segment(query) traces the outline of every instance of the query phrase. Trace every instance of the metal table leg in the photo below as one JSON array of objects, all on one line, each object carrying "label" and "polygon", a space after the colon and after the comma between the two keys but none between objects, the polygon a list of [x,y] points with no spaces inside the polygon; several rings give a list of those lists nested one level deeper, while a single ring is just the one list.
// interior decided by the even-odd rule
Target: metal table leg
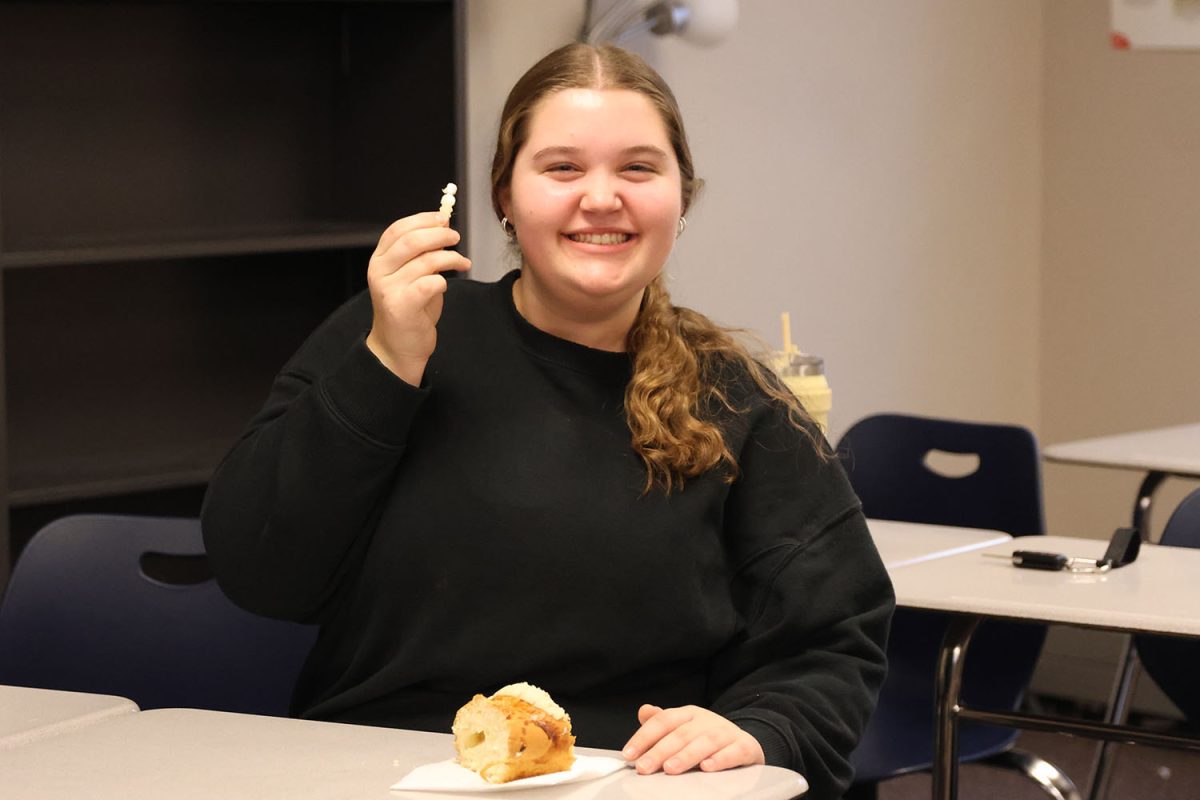
[{"label": "metal table leg", "polygon": [[1132,526],[1139,531],[1142,541],[1149,541],[1149,517],[1152,504],[1153,495],[1157,488],[1168,475],[1168,473],[1157,471],[1150,471],[1144,479],[1139,489],[1132,517]]},{"label": "metal table leg", "polygon": [[[1118,662],[1118,672],[1111,690],[1104,721],[1113,724],[1125,724],[1128,716],[1128,702],[1136,685],[1139,663],[1130,636],[1125,636]],[[1150,470],[1140,485],[1132,516],[1132,527],[1137,530],[1142,541],[1150,541],[1150,515],[1154,493],[1169,473]],[[1099,745],[1092,768],[1088,800],[1101,800],[1105,797],[1112,770],[1113,743],[1106,741]]]},{"label": "metal table leg", "polygon": [[972,636],[979,623],[978,617],[955,617],[951,621],[944,636],[939,656],[936,684],[934,730],[933,800],[957,800],[958,761],[958,715],[966,651]]},{"label": "metal table leg", "polygon": [[[1122,725],[1126,723],[1128,716],[1128,702],[1136,687],[1139,661],[1130,636],[1125,636],[1119,666],[1120,668],[1109,699],[1108,708],[1104,722]],[[1091,773],[1091,783],[1088,795],[1089,800],[1100,800],[1106,796],[1108,784],[1111,778],[1113,762],[1113,742],[1105,741],[1098,746]]]}]

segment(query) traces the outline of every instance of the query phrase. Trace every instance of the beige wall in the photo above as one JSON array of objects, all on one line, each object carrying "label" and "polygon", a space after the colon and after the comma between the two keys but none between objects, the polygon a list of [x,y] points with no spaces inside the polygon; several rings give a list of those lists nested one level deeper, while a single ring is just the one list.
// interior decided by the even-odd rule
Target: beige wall
[{"label": "beige wall", "polygon": [[[1044,246],[1041,290],[1044,304],[1040,388],[1043,440],[1056,442],[1200,420],[1200,360],[1196,355],[1200,318],[1200,51],[1116,51],[1107,46],[1108,12],[1104,3],[1058,2],[1047,4]],[[1128,519],[1140,476],[1054,465],[1045,471],[1051,524],[1057,530],[1101,536]],[[1177,481],[1164,487],[1156,529],[1165,521],[1166,509],[1196,483]]]}]

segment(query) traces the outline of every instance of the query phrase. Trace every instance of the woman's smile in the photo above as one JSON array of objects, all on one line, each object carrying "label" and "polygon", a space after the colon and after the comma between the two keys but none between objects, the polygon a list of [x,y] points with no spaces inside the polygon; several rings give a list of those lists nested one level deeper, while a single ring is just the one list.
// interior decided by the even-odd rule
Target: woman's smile
[{"label": "woman's smile", "polygon": [[577,244],[599,246],[605,249],[612,249],[616,246],[630,243],[635,240],[635,235],[627,232],[592,232],[576,232],[564,234],[567,239]]}]

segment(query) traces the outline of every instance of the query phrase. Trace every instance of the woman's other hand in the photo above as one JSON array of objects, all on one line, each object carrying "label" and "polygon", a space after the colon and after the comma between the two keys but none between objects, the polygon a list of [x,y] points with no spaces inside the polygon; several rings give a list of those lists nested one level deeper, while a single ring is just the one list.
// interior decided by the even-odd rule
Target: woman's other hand
[{"label": "woman's other hand", "polygon": [[695,706],[664,709],[646,703],[638,710],[641,726],[621,751],[627,760],[635,762],[638,773],[647,774],[661,770],[668,774],[679,774],[698,766],[702,771],[713,772],[746,765],[765,764],[762,747],[756,739],[729,720],[709,710]]},{"label": "woman's other hand", "polygon": [[438,212],[423,212],[398,220],[384,231],[368,266],[367,277],[373,310],[372,328],[366,339],[367,348],[392,372],[413,386],[421,384],[425,367],[436,346],[436,326],[441,314],[443,296],[447,287],[446,278],[439,273],[450,270],[463,271],[470,268],[470,261],[456,251],[443,249],[456,245],[460,239],[459,233],[448,226],[448,217]]}]

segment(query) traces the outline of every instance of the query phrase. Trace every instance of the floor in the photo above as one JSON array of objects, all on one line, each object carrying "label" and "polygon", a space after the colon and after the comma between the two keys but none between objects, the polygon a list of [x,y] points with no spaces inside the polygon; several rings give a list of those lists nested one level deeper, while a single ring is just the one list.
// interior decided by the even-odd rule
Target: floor
[{"label": "floor", "polygon": [[[1110,800],[1200,800],[1200,752],[1164,749],[1130,745],[1114,745],[1112,776],[1106,797]],[[1088,778],[1099,745],[1091,740],[1046,733],[1026,732],[1018,739],[1018,747],[1056,765],[1072,779],[1085,798],[1090,788]],[[1046,800],[1049,796],[1032,781],[1018,774],[983,766],[967,765],[960,769],[959,796],[962,800]],[[929,776],[925,774],[901,777],[884,783],[879,787],[878,800],[929,800],[931,785]],[[1142,722],[1154,728],[1155,720]]]}]

